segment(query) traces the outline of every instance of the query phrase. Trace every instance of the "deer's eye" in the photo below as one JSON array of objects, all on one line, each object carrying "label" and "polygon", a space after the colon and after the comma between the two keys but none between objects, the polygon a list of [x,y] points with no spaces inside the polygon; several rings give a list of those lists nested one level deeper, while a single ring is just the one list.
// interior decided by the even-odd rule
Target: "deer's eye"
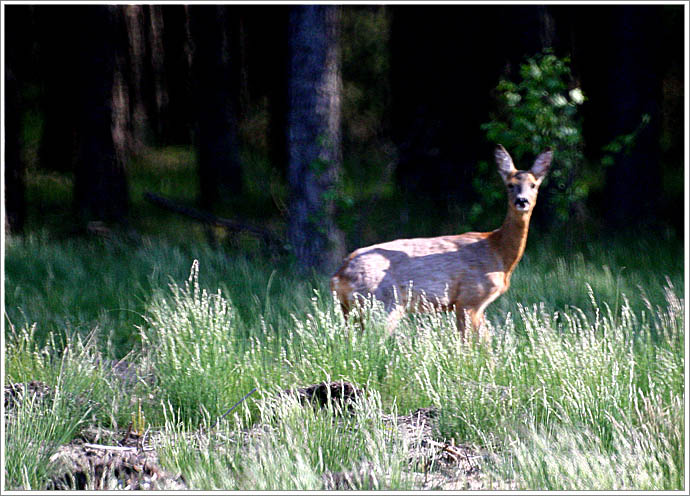
[{"label": "deer's eye", "polygon": [[533,189],[537,188],[536,187],[536,186],[533,182],[531,185],[532,190]]},{"label": "deer's eye", "polygon": [[514,188],[514,184],[511,183],[507,185],[508,189],[511,190]]}]

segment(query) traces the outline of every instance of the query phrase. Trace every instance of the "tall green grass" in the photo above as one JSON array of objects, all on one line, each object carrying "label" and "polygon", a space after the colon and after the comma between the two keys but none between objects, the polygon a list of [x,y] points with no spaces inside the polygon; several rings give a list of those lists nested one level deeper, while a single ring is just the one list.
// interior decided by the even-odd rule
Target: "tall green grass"
[{"label": "tall green grass", "polygon": [[[624,294],[618,313],[607,304],[600,305],[590,289],[591,317],[577,307],[565,312],[548,312],[543,304],[530,308],[520,307],[518,315],[507,317],[502,326],[494,329],[494,342],[488,346],[478,342],[468,346],[459,339],[451,314],[433,313],[408,320],[394,336],[388,339],[379,305],[369,307],[363,332],[346,322],[327,298],[314,297],[309,314],[294,321],[293,330],[274,340],[257,338],[246,341],[230,310],[232,303],[221,296],[199,290],[195,265],[184,289],[172,285],[173,305],[156,308],[155,327],[166,321],[168,333],[151,336],[150,348],[156,350],[154,363],[175,364],[175,370],[156,368],[159,374],[173,373],[173,382],[159,381],[168,402],[186,418],[194,418],[194,407],[217,413],[254,385],[267,396],[282,389],[326,379],[347,380],[385,394],[384,405],[435,406],[441,411],[438,436],[483,445],[501,460],[492,471],[513,474],[505,466],[530,466],[523,459],[526,453],[536,457],[535,442],[544,448],[539,467],[548,462],[540,475],[520,473],[512,477],[525,489],[553,488],[634,489],[638,481],[647,489],[670,489],[683,481],[684,430],[683,417],[677,413],[683,402],[684,352],[684,305],[669,285],[666,290],[666,305],[635,314]],[[578,476],[582,466],[553,472],[553,461],[578,448],[582,460],[599,459],[599,470],[617,467],[608,478],[586,480]],[[641,455],[652,457],[638,463],[631,463]],[[185,344],[182,349],[172,346],[180,340]],[[567,475],[569,469],[573,480],[560,480]],[[644,433],[656,433],[653,441]],[[516,321],[524,331],[516,332]]]},{"label": "tall green grass", "polygon": [[[600,246],[565,256],[549,245],[533,245],[513,277],[511,290],[486,311],[493,336],[491,344],[463,343],[458,336],[453,315],[439,312],[407,317],[392,337],[385,332],[385,316],[379,303],[369,301],[363,312],[364,328],[344,319],[328,291],[325,277],[301,278],[288,263],[248,257],[209,247],[148,241],[139,246],[71,241],[50,244],[45,238],[8,239],[7,278],[7,378],[12,382],[40,380],[62,392],[60,398],[88,397],[89,401],[64,406],[25,404],[25,418],[49,419],[52,424],[8,423],[6,472],[8,487],[42,489],[49,473],[26,477],[87,422],[107,427],[124,426],[140,403],[148,426],[159,433],[154,437],[164,468],[181,473],[192,489],[318,489],[326,487],[325,473],[346,473],[356,489],[417,489],[421,483],[405,452],[409,448],[383,417],[433,405],[438,411],[437,437],[471,443],[487,455],[480,469],[487,485],[528,489],[681,489],[684,479],[684,316],[682,269],[672,245],[659,247],[656,257],[645,253],[645,244]],[[352,413],[304,407],[281,391],[326,380],[348,380],[367,391]],[[140,380],[128,385],[105,366],[106,358],[125,356],[140,371]],[[257,392],[211,429],[223,412],[256,386]],[[32,428],[46,433],[46,443],[31,443]],[[57,416],[36,415],[35,408],[59,408]],[[45,444],[45,452],[31,448]]]},{"label": "tall green grass", "polygon": [[204,269],[199,280],[204,287],[219,289],[235,302],[234,308],[249,327],[257,328],[262,317],[278,332],[291,320],[290,314],[299,312],[309,302],[311,287],[326,287],[323,279],[296,276],[289,262],[235,252],[226,253],[223,249],[202,243],[169,242],[155,238],[145,238],[138,244],[119,237],[110,240],[52,239],[46,231],[24,237],[7,237],[6,242],[6,319],[17,327],[36,325],[35,336],[41,343],[46,343],[51,333],[77,332],[85,336],[95,328],[108,346],[103,352],[120,359],[141,343],[137,327],[142,325],[148,305],[170,282],[184,280],[194,259],[202,260]]},{"label": "tall green grass", "polygon": [[171,470],[183,473],[193,488],[205,490],[223,489],[244,490],[317,490],[327,487],[328,479],[346,481],[348,489],[412,489],[413,485],[406,475],[408,442],[400,437],[393,427],[385,422],[379,395],[374,391],[347,405],[334,399],[321,408],[302,404],[294,395],[264,396],[258,400],[259,415],[254,428],[249,416],[236,414],[234,422],[223,424],[217,429],[208,428],[213,424],[213,417],[206,417],[199,431],[182,421],[179,413],[170,408],[166,410],[165,435],[161,437],[159,451],[162,463]]},{"label": "tall green grass", "polygon": [[54,467],[49,461],[60,446],[72,440],[85,425],[111,423],[119,408],[113,408],[112,402],[119,397],[106,377],[106,370],[92,339],[83,340],[78,336],[68,336],[62,343],[53,338],[46,346],[38,346],[34,338],[34,327],[18,330],[11,327],[7,334],[4,363],[7,384],[15,384],[32,380],[40,382],[42,391],[35,392],[26,388],[11,401],[6,398],[5,431],[5,475],[7,488],[37,489],[46,487]]}]

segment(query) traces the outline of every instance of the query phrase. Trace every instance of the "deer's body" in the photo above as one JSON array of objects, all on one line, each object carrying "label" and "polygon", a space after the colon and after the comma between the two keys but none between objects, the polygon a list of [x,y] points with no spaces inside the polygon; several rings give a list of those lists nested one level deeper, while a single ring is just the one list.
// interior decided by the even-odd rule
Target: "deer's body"
[{"label": "deer's body", "polygon": [[419,305],[422,295],[427,303],[439,309],[456,309],[459,331],[464,334],[467,313],[474,330],[479,331],[483,323],[483,313],[487,306],[509,288],[511,275],[524,252],[532,210],[536,201],[537,189],[550,164],[551,151],[541,154],[530,171],[517,171],[507,153],[500,145],[496,152],[499,171],[508,189],[509,197],[508,211],[503,225],[494,231],[482,233],[476,232],[428,238],[402,239],[361,248],[350,254],[331,280],[331,288],[336,294],[346,316],[359,297],[374,296],[383,303],[389,315],[388,324],[392,331],[404,311],[421,311],[425,308]]}]

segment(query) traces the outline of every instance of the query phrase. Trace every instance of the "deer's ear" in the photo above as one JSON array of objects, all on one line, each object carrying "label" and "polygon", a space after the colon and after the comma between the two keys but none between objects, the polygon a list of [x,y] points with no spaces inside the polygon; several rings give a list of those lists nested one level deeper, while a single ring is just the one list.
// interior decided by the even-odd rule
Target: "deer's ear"
[{"label": "deer's ear", "polygon": [[535,160],[534,164],[530,170],[533,176],[540,182],[542,181],[549,169],[552,160],[553,154],[552,150],[549,148],[540,154]]},{"label": "deer's ear", "polygon": [[505,182],[512,172],[516,170],[513,163],[512,159],[508,153],[503,146],[499,144],[496,149],[494,154],[496,162],[498,167],[498,171]]}]

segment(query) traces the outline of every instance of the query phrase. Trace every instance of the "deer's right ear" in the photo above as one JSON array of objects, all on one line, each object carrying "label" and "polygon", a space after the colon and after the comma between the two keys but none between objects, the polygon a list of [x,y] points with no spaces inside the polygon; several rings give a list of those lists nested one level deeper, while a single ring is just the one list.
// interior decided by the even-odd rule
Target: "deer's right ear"
[{"label": "deer's right ear", "polygon": [[498,172],[502,177],[505,182],[512,172],[516,170],[513,163],[512,159],[508,153],[503,146],[499,144],[495,151],[495,158],[498,168]]},{"label": "deer's right ear", "polygon": [[552,150],[548,148],[536,158],[535,162],[530,171],[535,177],[540,183],[548,171],[552,160],[553,154]]}]

